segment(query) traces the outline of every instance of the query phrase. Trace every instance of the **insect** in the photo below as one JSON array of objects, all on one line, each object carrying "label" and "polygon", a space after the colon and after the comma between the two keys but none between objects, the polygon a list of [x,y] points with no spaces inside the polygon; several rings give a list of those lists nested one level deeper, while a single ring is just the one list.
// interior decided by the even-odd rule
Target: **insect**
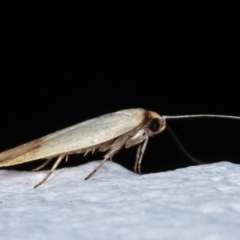
[{"label": "insect", "polygon": [[[24,163],[40,159],[46,159],[44,163],[34,170],[39,170],[43,168],[56,157],[57,159],[49,172],[43,180],[37,184],[34,188],[38,187],[48,179],[63,159],[72,154],[79,154],[81,153],[85,155],[90,152],[94,153],[95,149],[103,152],[107,151],[102,161],[85,179],[89,179],[108,159],[112,160],[113,156],[124,147],[127,148],[131,147],[135,145],[139,145],[137,150],[134,171],[140,174],[141,172],[141,163],[149,138],[162,132],[166,127],[166,120],[170,119],[189,118],[208,117],[240,119],[240,117],[208,114],[171,116],[160,116],[158,113],[139,108],[135,109],[128,109],[108,114],[89,120],[83,122],[53,133],[43,137],[11,149],[0,153],[0,167],[10,166]],[[185,149],[181,147],[186,153]]]}]

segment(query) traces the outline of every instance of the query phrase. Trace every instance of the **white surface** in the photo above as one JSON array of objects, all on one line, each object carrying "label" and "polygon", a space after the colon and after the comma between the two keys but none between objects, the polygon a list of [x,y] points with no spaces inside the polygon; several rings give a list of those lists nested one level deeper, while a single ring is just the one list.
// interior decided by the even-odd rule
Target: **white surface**
[{"label": "white surface", "polygon": [[206,165],[200,165],[172,171],[140,176],[129,171],[114,163],[108,162],[88,181],[82,180],[99,162],[95,161],[78,167],[61,169],[54,172],[50,179],[37,189],[32,187],[44,177],[47,171],[33,172],[26,172],[6,170],[0,170],[0,239],[85,239],[165,239],[175,239],[206,239],[210,240],[225,239],[239,239],[240,235],[240,166],[226,162]]}]

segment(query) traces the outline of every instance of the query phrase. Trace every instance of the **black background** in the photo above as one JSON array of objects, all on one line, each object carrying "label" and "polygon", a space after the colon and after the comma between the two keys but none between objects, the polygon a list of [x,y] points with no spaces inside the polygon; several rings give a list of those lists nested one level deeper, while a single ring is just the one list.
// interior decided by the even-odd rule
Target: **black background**
[{"label": "black background", "polygon": [[[215,4],[203,3],[187,3],[163,1],[101,1],[97,2],[81,1],[72,5],[66,2],[58,2],[55,6],[45,5],[22,5],[7,6],[3,10],[1,56],[0,102],[1,106],[0,143],[1,151],[93,117],[123,109],[140,107],[155,111],[164,115],[177,115],[201,113],[227,114],[240,116],[239,75],[239,41],[237,37],[239,33],[237,7],[229,3],[219,1]],[[186,148],[196,157],[207,162],[228,161],[240,163],[240,121],[232,120],[202,119],[200,120],[189,120],[169,121],[168,123]],[[143,172],[157,172],[193,165],[181,151],[168,133],[164,132],[150,140],[143,162]],[[132,170],[135,159],[136,148],[123,151],[115,156],[114,160]],[[83,160],[83,156],[71,156],[68,164],[80,164]],[[103,154],[97,154],[86,159],[100,159]]]}]

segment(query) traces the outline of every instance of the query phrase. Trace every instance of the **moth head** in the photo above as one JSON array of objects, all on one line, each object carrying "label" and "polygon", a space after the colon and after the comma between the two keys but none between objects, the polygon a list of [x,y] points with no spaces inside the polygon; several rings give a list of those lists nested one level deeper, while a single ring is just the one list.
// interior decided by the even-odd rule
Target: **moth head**
[{"label": "moth head", "polygon": [[150,118],[149,119],[149,125],[148,127],[150,132],[150,136],[151,136],[161,133],[166,127],[166,122],[165,118],[161,117],[160,115],[155,112],[149,111]]}]

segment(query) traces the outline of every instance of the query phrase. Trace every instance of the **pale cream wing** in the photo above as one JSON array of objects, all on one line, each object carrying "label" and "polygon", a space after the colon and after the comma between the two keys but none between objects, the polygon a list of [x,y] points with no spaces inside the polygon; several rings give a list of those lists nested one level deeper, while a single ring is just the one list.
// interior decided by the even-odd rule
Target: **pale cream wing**
[{"label": "pale cream wing", "polygon": [[134,129],[143,123],[146,115],[148,111],[138,108],[140,109],[128,109],[104,115],[72,126],[27,143],[0,153],[0,167],[14,165],[39,159],[45,158],[49,158],[57,156],[60,154],[78,152],[78,150],[85,149],[106,142]]}]

